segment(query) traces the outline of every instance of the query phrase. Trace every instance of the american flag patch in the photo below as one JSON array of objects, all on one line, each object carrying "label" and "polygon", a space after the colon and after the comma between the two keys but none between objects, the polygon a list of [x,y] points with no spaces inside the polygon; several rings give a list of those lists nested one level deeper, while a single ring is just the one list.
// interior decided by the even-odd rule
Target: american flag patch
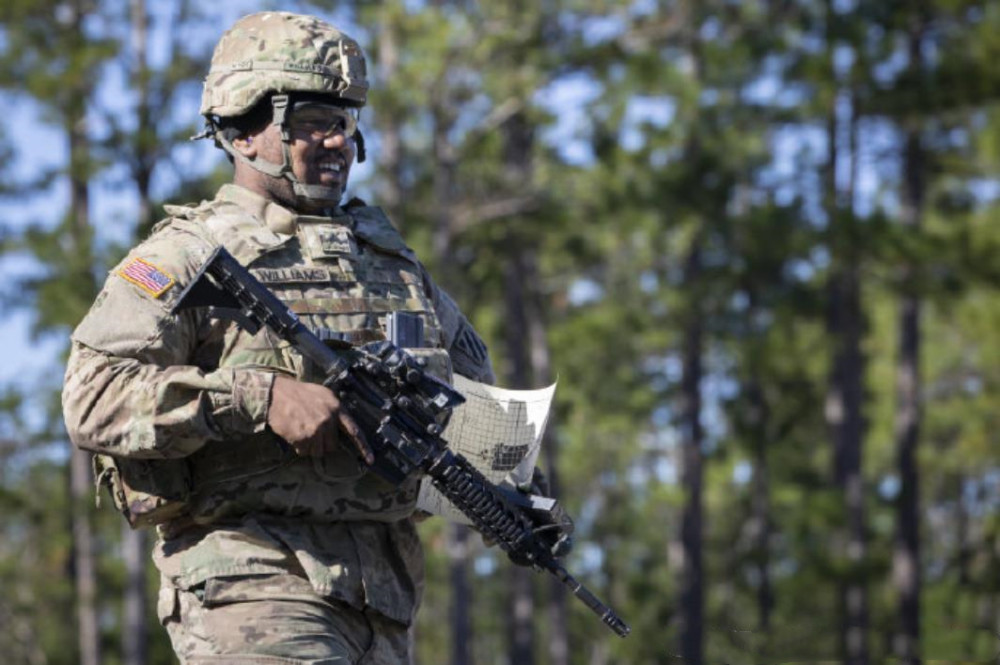
[{"label": "american flag patch", "polygon": [[151,294],[154,298],[158,297],[168,290],[175,282],[173,277],[150,263],[139,258],[135,258],[118,271],[119,275]]}]

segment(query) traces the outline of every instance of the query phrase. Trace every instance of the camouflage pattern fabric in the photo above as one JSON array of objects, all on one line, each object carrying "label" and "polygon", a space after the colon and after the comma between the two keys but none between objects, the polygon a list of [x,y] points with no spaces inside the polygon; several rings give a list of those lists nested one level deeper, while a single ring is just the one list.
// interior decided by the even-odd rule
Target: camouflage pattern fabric
[{"label": "camouflage pattern fabric", "polygon": [[306,579],[293,574],[218,577],[192,589],[178,589],[165,580],[161,589],[157,610],[161,623],[166,627],[181,663],[188,665],[203,663],[242,665],[247,663],[262,664],[297,663],[314,665],[381,664],[409,663],[410,635],[407,628],[371,612],[367,613],[317,595]]},{"label": "camouflage pattern fabric", "polygon": [[364,471],[346,450],[320,458],[298,458],[265,426],[270,386],[276,371],[315,381],[319,374],[265,329],[254,336],[197,310],[171,317],[168,310],[212,249],[220,243],[256,274],[312,328],[327,337],[356,342],[384,339],[385,317],[390,311],[411,311],[423,317],[428,345],[442,349],[460,372],[478,380],[492,380],[489,358],[452,300],[440,291],[379,209],[358,206],[329,217],[303,217],[238,186],[226,185],[214,200],[195,207],[170,207],[168,218],[111,273],[93,308],[75,332],[62,400],[67,427],[74,444],[120,462],[143,463],[144,474],[165,477],[179,465],[185,470],[187,490],[180,508],[158,527],[160,538],[153,557],[169,589],[196,594],[213,580],[242,576],[294,575],[306,580],[315,595],[404,627],[411,624],[422,591],[422,552],[412,519],[418,480],[395,487]]},{"label": "camouflage pattern fabric", "polygon": [[210,70],[205,80],[200,114],[231,118],[245,113],[268,93],[308,92],[334,95],[353,105],[362,106],[366,103],[368,84],[365,58],[357,42],[335,28],[315,17],[284,12],[263,12],[244,17],[222,36],[214,51]]}]

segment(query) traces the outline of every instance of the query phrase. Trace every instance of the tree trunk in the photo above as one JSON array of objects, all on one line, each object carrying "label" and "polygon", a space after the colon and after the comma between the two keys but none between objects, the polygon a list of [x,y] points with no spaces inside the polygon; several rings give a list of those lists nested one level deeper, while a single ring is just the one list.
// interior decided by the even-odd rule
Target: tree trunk
[{"label": "tree trunk", "polygon": [[[401,109],[393,108],[382,108],[375,111],[378,121],[379,143],[378,166],[386,176],[379,179],[379,205],[385,209],[391,219],[398,224],[402,218],[402,203],[404,196],[401,184],[403,180],[403,144],[400,130],[403,125],[403,118],[399,117]],[[378,23],[377,55],[378,55],[377,67],[380,81],[392,81],[396,77],[400,59],[399,44],[399,28],[390,12],[380,12]]]},{"label": "tree trunk", "polygon": [[754,434],[754,472],[752,480],[752,525],[754,560],[758,578],[757,599],[758,620],[757,628],[767,639],[771,626],[771,616],[775,602],[770,573],[770,541],[772,521],[770,511],[770,481],[767,455],[768,427],[768,412],[759,377],[755,369],[747,391],[747,395],[752,413],[751,430]]},{"label": "tree trunk", "polygon": [[[89,452],[70,447],[70,485],[72,504],[73,566],[75,581],[78,627],[78,641],[81,665],[99,665],[101,661],[99,627],[96,604],[97,588],[94,538],[91,521],[90,508],[92,504],[93,484]],[[89,168],[89,140],[87,134],[85,96],[80,96],[75,104],[66,111],[66,127],[68,134],[70,164],[69,168],[70,188],[70,235],[78,257],[90,257],[89,190],[87,176]],[[75,28],[82,34],[82,15],[77,11]],[[94,281],[88,269],[80,278]],[[77,265],[90,267],[92,261],[81,261]]]},{"label": "tree trunk", "polygon": [[473,665],[472,648],[471,601],[471,586],[468,579],[469,543],[469,529],[465,525],[451,524],[448,529],[449,578],[451,595],[450,617],[451,623],[451,665]]},{"label": "tree trunk", "polygon": [[[154,145],[147,139],[157,131],[152,122],[148,91],[149,73],[147,58],[148,17],[144,0],[129,0],[129,9],[131,25],[132,77],[138,97],[137,114],[138,141],[133,164],[133,174],[138,194],[137,229],[140,235],[148,232],[154,222],[150,191]],[[148,562],[147,545],[148,537],[145,532],[131,529],[127,524],[122,524],[122,551],[125,574],[121,628],[122,665],[143,665],[147,662],[148,642],[147,616],[150,611],[146,575]]]},{"label": "tree trunk", "polygon": [[150,610],[146,574],[149,557],[147,546],[148,537],[145,531],[131,529],[127,523],[122,524],[122,554],[125,571],[125,584],[123,592],[123,604],[121,628],[122,658],[123,665],[144,665],[148,660],[149,635],[147,618]]},{"label": "tree trunk", "polygon": [[[548,614],[550,623],[548,646],[550,665],[569,665],[568,595],[566,586],[556,578],[549,576]],[[551,354],[546,334],[546,327],[543,313],[544,309],[541,296],[535,288],[528,304],[527,315],[528,336],[530,345],[531,368],[536,388],[552,383]],[[542,445],[542,456],[552,497],[562,498],[560,477],[558,471],[559,452],[557,439],[553,434],[553,421],[550,415]],[[536,286],[540,280],[535,254],[525,256],[525,281]]]},{"label": "tree trunk", "polygon": [[153,216],[150,189],[152,172],[156,159],[156,145],[152,137],[156,136],[156,128],[153,123],[149,97],[150,75],[147,53],[148,33],[148,18],[145,0],[129,0],[129,12],[131,32],[131,75],[133,87],[138,96],[137,111],[137,139],[132,170],[137,189],[139,200],[138,204],[137,225],[140,235],[145,235],[152,228]]},{"label": "tree trunk", "polygon": [[894,654],[906,664],[919,663],[921,574],[920,563],[919,474],[917,460],[921,408],[919,402],[920,385],[919,366],[920,332],[920,300],[912,296],[904,296],[899,313],[899,353],[896,384],[897,404],[895,431],[900,489],[897,508],[897,531],[893,562],[893,579],[899,601],[899,631],[894,641]]},{"label": "tree trunk", "polygon": [[844,619],[842,627],[842,644],[847,662],[856,665],[867,663],[867,639],[868,619],[867,598],[863,567],[866,558],[865,495],[862,467],[863,421],[861,414],[864,364],[861,348],[862,320],[858,269],[849,259],[844,266],[835,270],[830,283],[831,316],[829,330],[834,346],[831,375],[826,408],[828,423],[833,434],[835,449],[835,481],[845,494],[845,508],[847,517],[846,554],[850,571],[842,589]]},{"label": "tree trunk", "polygon": [[97,608],[97,588],[94,538],[90,516],[92,502],[93,484],[89,453],[73,448],[70,457],[70,478],[72,502],[73,561],[77,606],[78,634],[78,646],[80,653],[80,665],[101,665],[100,636]]},{"label": "tree trunk", "polygon": [[[525,334],[519,336],[521,345],[527,344],[528,367],[531,385],[526,384],[519,387],[539,387],[550,384],[553,379],[550,350],[546,333],[543,297],[537,288],[540,281],[537,257],[534,251],[525,249],[518,252],[517,259],[512,266],[522,284],[527,286],[523,294],[523,322]],[[555,577],[548,576],[549,588],[547,613],[550,623],[547,648],[550,665],[569,665],[569,651],[567,587]],[[553,422],[550,416],[542,444],[541,459],[552,496],[558,498],[562,495],[558,471],[558,441],[553,435]]]},{"label": "tree trunk", "polygon": [[[905,665],[915,665],[920,662],[920,603],[921,581],[920,554],[919,481],[917,455],[921,420],[920,337],[920,298],[906,287],[914,283],[916,276],[915,266],[907,263],[902,270],[901,280],[904,290],[899,306],[899,343],[896,380],[897,409],[895,421],[895,436],[900,489],[897,505],[897,530],[893,561],[893,580],[898,596],[899,626],[893,642],[893,652]],[[925,194],[923,153],[919,130],[912,128],[907,131],[903,163],[904,176],[902,222],[907,231],[918,232],[921,225]],[[921,45],[924,26],[918,25],[910,35],[909,48],[912,69],[918,69],[921,61]]]},{"label": "tree trunk", "polygon": [[[828,332],[833,348],[826,404],[826,417],[834,443],[834,476],[836,484],[844,492],[846,521],[845,554],[849,571],[841,587],[841,649],[847,665],[868,665],[868,606],[865,569],[866,553],[865,490],[862,469],[864,426],[862,414],[864,362],[861,346],[863,329],[856,220],[853,209],[853,177],[856,169],[851,168],[852,182],[842,189],[837,184],[839,161],[847,151],[849,158],[856,159],[855,140],[857,126],[852,104],[851,117],[847,123],[848,151],[839,150],[841,135],[836,102],[845,91],[836,84],[837,93],[831,105],[827,123],[828,155],[824,200],[828,218],[832,268],[828,284]],[[832,80],[836,81],[837,75],[833,60],[834,36],[831,31],[827,36]],[[832,24],[834,14],[832,4],[827,1],[827,17]]]},{"label": "tree trunk", "polygon": [[842,638],[846,662],[850,665],[865,665],[868,661],[868,608],[865,566],[867,552],[865,505],[865,487],[862,468],[863,432],[862,404],[864,363],[861,349],[862,319],[858,269],[856,265],[848,265],[833,278],[834,320],[831,330],[835,346],[833,381],[828,404],[836,405],[831,423],[839,455],[839,466],[836,473],[836,480],[844,492],[847,521],[846,557],[849,564],[849,573],[842,588],[844,617]]},{"label": "tree trunk", "polygon": [[[697,298],[691,297],[683,334],[681,396],[679,413],[681,436],[681,483],[685,497],[681,520],[681,549],[682,553],[678,615],[681,658],[686,665],[701,665],[704,661],[704,590],[703,567],[703,431],[700,420],[703,337],[703,322]],[[699,283],[702,268],[700,238],[696,237],[685,260],[684,271],[684,284],[690,289]]]},{"label": "tree trunk", "polygon": [[[537,280],[528,280],[529,251],[519,237],[516,228],[511,228],[505,248],[506,262],[504,269],[505,319],[504,340],[508,369],[508,386],[521,389],[532,387],[536,377],[532,376],[532,343],[529,319]],[[520,566],[511,566],[509,574],[509,662],[521,665],[533,665],[535,646],[533,571]],[[531,180],[531,162],[534,140],[534,127],[523,113],[517,112],[503,123],[505,180],[508,187],[516,191],[529,187]]]},{"label": "tree trunk", "polygon": [[[751,354],[746,361],[749,375],[745,392],[749,413],[747,428],[752,444],[754,459],[751,486],[751,511],[750,532],[752,540],[752,559],[757,572],[758,584],[756,597],[757,601],[757,630],[768,640],[775,600],[770,572],[770,555],[772,524],[770,497],[771,490],[768,457],[768,443],[771,437],[770,428],[770,409],[764,393],[761,368],[758,360],[765,352],[752,346],[748,350]],[[746,315],[747,327],[754,336],[758,328],[757,322],[760,316],[758,297],[752,276],[748,276],[742,290],[747,294],[748,306]]]},{"label": "tree trunk", "polygon": [[[508,363],[507,380],[510,387],[523,389],[529,387],[531,381],[530,368],[524,334],[527,329],[526,302],[528,297],[523,272],[522,250],[516,237],[511,237],[507,246],[507,260],[504,269],[505,327],[504,341]],[[533,621],[534,605],[531,570],[520,566],[510,565],[508,575],[509,592],[508,603],[508,662],[520,665],[533,665],[535,634]]]},{"label": "tree trunk", "polygon": [[[704,528],[703,493],[704,476],[701,384],[703,372],[704,318],[699,293],[702,280],[702,257],[703,227],[695,231],[684,260],[682,282],[686,295],[686,305],[682,322],[682,372],[678,410],[680,434],[680,482],[685,497],[682,509],[679,549],[680,563],[678,622],[680,655],[686,665],[702,665],[704,661],[704,601],[703,532]],[[699,32],[699,3],[687,1],[680,3],[680,20],[683,26],[681,34],[685,49],[690,57],[693,82],[700,85],[704,76],[704,63]],[[686,163],[698,164],[701,157],[701,143],[695,126],[684,150]]]}]

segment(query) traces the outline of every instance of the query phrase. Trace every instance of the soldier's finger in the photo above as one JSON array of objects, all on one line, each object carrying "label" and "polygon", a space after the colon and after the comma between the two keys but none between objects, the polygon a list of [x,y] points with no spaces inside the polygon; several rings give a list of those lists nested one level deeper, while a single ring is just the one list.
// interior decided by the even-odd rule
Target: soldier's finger
[{"label": "soldier's finger", "polygon": [[311,449],[311,443],[309,439],[301,439],[294,442],[289,442],[297,455],[301,457],[307,457],[312,456]]},{"label": "soldier's finger", "polygon": [[275,423],[275,431],[281,436],[283,441],[292,448],[297,455],[302,456],[306,455],[306,439],[303,432],[303,428],[299,425],[295,430],[288,432],[281,431],[281,427],[278,427],[279,423]]}]

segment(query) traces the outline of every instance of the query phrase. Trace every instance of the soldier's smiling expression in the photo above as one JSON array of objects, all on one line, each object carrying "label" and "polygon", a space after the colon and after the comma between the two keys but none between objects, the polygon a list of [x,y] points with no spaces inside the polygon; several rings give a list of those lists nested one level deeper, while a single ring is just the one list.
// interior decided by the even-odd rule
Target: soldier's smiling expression
[{"label": "soldier's smiling expression", "polygon": [[[305,185],[320,185],[331,189],[336,195],[330,198],[339,199],[347,185],[351,168],[356,156],[357,148],[353,133],[356,122],[348,111],[334,105],[312,103],[303,112],[293,111],[288,123],[290,134],[289,157],[292,173],[299,182]],[[296,195],[288,178],[262,175],[250,188],[290,208],[307,213],[316,212],[325,206]],[[245,155],[277,164],[283,162],[283,145],[279,126],[269,123],[264,127],[243,139]]]}]

